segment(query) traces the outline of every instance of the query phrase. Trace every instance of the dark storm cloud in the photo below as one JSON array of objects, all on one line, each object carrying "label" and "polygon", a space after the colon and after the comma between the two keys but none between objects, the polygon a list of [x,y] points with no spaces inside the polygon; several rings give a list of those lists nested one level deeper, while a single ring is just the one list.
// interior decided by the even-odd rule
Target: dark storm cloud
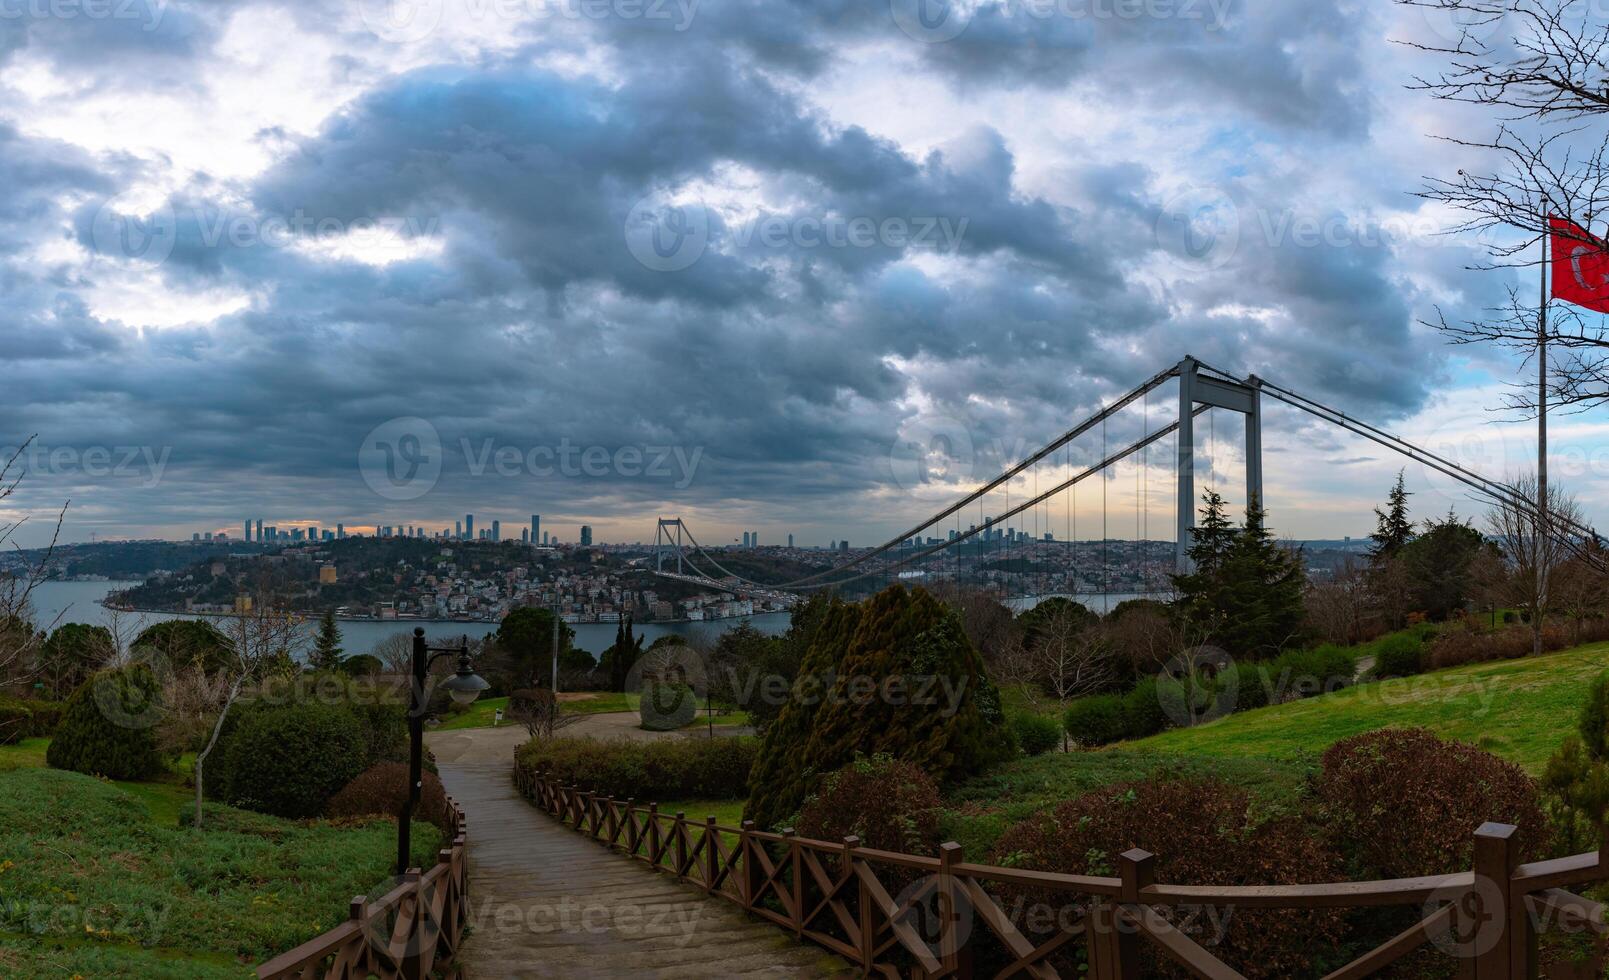
[{"label": "dark storm cloud", "polygon": [[[176,240],[158,274],[173,297],[240,294],[242,309],[192,325],[137,331],[95,318],[86,297],[128,269],[115,261],[54,270],[8,260],[5,355],[17,362],[12,425],[49,432],[53,444],[131,441],[173,450],[166,495],[131,496],[153,524],[237,511],[388,523],[491,508],[638,515],[654,504],[772,508],[844,521],[863,491],[889,485],[889,452],[919,392],[923,411],[956,420],[1003,465],[1189,351],[1230,370],[1252,370],[1387,419],[1419,407],[1436,364],[1412,338],[1426,302],[1403,277],[1397,248],[1308,248],[1246,236],[1227,266],[1161,286],[1153,266],[1178,262],[1154,231],[1168,195],[1153,163],[1102,158],[1068,175],[1055,202],[1024,190],[1019,152],[999,129],[971,125],[919,155],[863,128],[837,123],[798,81],[823,76],[851,45],[881,45],[934,78],[945,99],[998,88],[1042,92],[1087,83],[1110,98],[1186,106],[1243,135],[1289,128],[1339,140],[1366,125],[1368,100],[1350,84],[1359,19],[1304,4],[1237,10],[1220,37],[1186,26],[1011,17],[990,7],[955,40],[929,46],[902,34],[882,5],[700,5],[696,24],[671,39],[657,23],[606,22],[585,36],[621,56],[607,81],[530,67],[524,55],[416,70],[378,85],[305,136],[271,133],[282,152],[266,172],[239,187],[198,179],[170,198]],[[135,171],[131,163],[64,153],[0,130],[1,215],[6,255],[64,229],[93,253],[95,214]],[[703,452],[705,461],[686,490],[642,478],[476,477],[468,471],[480,446],[553,446],[564,440],[583,446],[667,445]],[[403,415],[430,419],[443,440],[448,466],[431,496],[399,505],[374,495],[356,466],[357,450],[373,427]],[[766,241],[756,227],[755,206],[782,228],[857,218],[945,219],[960,231],[951,249],[919,249],[879,240],[863,248]],[[709,242],[693,264],[673,272],[650,268],[627,247],[626,222],[643,199],[704,202]],[[196,71],[217,21],[178,21],[171,34],[130,47],[77,35],[55,48],[58,63],[103,50],[108,71],[167,50],[172,78]],[[323,253],[348,230],[379,219],[396,221],[399,260],[376,266]],[[1206,155],[1201,176],[1273,209],[1287,202]],[[1451,259],[1420,257],[1432,276],[1453,276]],[[1220,154],[1254,171],[1258,163],[1232,146]],[[304,220],[336,231],[281,231]],[[573,44],[557,34],[532,48]],[[302,21],[334,15],[299,7]]]}]

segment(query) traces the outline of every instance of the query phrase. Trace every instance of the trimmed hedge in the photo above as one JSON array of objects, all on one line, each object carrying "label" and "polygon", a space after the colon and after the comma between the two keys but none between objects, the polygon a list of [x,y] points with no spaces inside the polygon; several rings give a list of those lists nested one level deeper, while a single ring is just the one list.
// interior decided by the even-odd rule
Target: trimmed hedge
[{"label": "trimmed hedge", "polygon": [[1423,641],[1414,633],[1397,633],[1383,638],[1376,643],[1374,675],[1381,678],[1414,676],[1424,671],[1425,665],[1425,650]]},{"label": "trimmed hedge", "polygon": [[1062,727],[1055,719],[1028,713],[1019,713],[1009,716],[1008,721],[1018,744],[1027,755],[1036,756],[1055,749],[1062,739]]},{"label": "trimmed hedge", "polygon": [[635,799],[640,803],[682,799],[734,800],[746,797],[748,775],[759,750],[757,738],[671,739],[649,742],[579,738],[531,739],[516,752],[516,766],[534,773],[546,769],[558,783],[578,786],[619,799]]},{"label": "trimmed hedge", "polygon": [[214,794],[233,805],[287,818],[306,818],[321,815],[330,799],[366,768],[367,733],[358,715],[343,706],[306,702],[245,713],[227,745],[222,745],[223,779],[212,782]]},{"label": "trimmed hedge", "polygon": [[640,697],[639,714],[642,728],[649,731],[675,731],[695,721],[698,709],[697,697],[692,687],[684,683],[660,681],[651,679],[643,685]]},{"label": "trimmed hedge", "polygon": [[[371,767],[355,777],[330,798],[326,811],[328,816],[335,818],[352,818],[376,815],[398,818],[406,802],[408,791],[408,767],[406,763],[384,762]],[[438,776],[425,771],[422,775],[421,800],[413,819],[432,823],[446,833],[451,825],[451,812],[443,786]]]},{"label": "trimmed hedge", "polygon": [[1106,694],[1089,696],[1070,702],[1063,721],[1065,730],[1072,740],[1085,747],[1144,737],[1164,730],[1169,725],[1169,713],[1163,699],[1176,699],[1182,693],[1174,683],[1160,689],[1156,678],[1146,677],[1126,694]]},{"label": "trimmed hedge", "polygon": [[153,728],[159,711],[161,692],[155,676],[147,666],[138,664],[118,670],[102,671],[92,676],[69,697],[60,723],[45,755],[48,766],[114,779],[135,780],[151,777],[164,768]]}]

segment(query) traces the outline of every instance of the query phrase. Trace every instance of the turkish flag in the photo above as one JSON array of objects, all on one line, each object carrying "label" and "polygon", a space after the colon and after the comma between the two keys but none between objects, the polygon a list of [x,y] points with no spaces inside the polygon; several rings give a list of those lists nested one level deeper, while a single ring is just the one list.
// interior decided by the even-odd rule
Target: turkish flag
[{"label": "turkish flag", "polygon": [[1553,297],[1599,312],[1609,313],[1609,244],[1566,218],[1550,217]]}]

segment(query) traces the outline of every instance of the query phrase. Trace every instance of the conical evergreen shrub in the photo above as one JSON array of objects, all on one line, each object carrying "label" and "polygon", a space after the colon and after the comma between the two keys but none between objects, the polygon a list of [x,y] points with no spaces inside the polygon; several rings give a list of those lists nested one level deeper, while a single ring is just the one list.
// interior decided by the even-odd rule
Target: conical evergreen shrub
[{"label": "conical evergreen shrub", "polygon": [[148,666],[138,665],[95,673],[71,695],[45,758],[49,767],[124,780],[145,779],[164,769],[153,728],[160,715],[161,688]]},{"label": "conical evergreen shrub", "polygon": [[987,677],[981,658],[967,638],[957,614],[923,590],[894,586],[855,606],[835,600],[817,629],[789,699],[774,724],[768,728],[750,778],[750,797],[745,815],[763,827],[775,827],[796,813],[824,776],[851,763],[857,755],[883,754],[917,766],[940,782],[958,780],[1014,753],[1014,742],[1004,722],[997,691]]}]

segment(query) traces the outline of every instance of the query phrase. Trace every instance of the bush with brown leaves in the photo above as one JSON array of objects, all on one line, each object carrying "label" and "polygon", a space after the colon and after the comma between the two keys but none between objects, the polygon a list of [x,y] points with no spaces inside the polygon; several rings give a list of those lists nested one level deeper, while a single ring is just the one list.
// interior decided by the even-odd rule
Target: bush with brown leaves
[{"label": "bush with brown leaves", "polygon": [[[407,796],[408,784],[408,766],[402,763],[382,762],[371,767],[351,780],[329,800],[327,815],[334,818],[344,818],[380,815],[395,819],[400,813]],[[413,818],[432,823],[446,832],[450,825],[450,806],[440,779],[433,773],[426,771],[423,775],[420,805]]]},{"label": "bush with brown leaves", "polygon": [[1468,870],[1472,865],[1474,831],[1483,823],[1492,821],[1519,826],[1521,852],[1528,860],[1545,850],[1549,829],[1541,808],[1536,783],[1517,766],[1469,744],[1442,740],[1428,729],[1385,729],[1340,740],[1324,753],[1316,787],[1330,831],[1349,854],[1353,875],[1369,878],[1415,877]]},{"label": "bush with brown leaves", "polygon": [[[1118,855],[1137,847],[1155,854],[1155,877],[1158,882],[1195,885],[1289,884],[1335,880],[1337,856],[1301,819],[1289,815],[1261,820],[1247,791],[1222,782],[1162,776],[1098,789],[1019,823],[1000,838],[993,856],[995,863],[1038,870],[1108,876],[1118,875]],[[1286,910],[1214,909],[1212,915],[1190,915],[1189,910],[1158,908],[1193,939],[1249,977],[1284,977],[1304,972],[1325,950],[1333,950],[1344,933],[1342,914],[1335,910]],[[1063,909],[1073,896],[1064,892],[1000,889],[1006,911],[1037,909],[1042,923],[1046,904],[1056,911],[1049,921],[1070,919]],[[1183,976],[1151,943],[1143,943],[1145,976]],[[1058,965],[1065,975],[1076,975],[1077,966],[1070,951]],[[1035,914],[1025,910],[1016,926],[1033,932]]]}]

